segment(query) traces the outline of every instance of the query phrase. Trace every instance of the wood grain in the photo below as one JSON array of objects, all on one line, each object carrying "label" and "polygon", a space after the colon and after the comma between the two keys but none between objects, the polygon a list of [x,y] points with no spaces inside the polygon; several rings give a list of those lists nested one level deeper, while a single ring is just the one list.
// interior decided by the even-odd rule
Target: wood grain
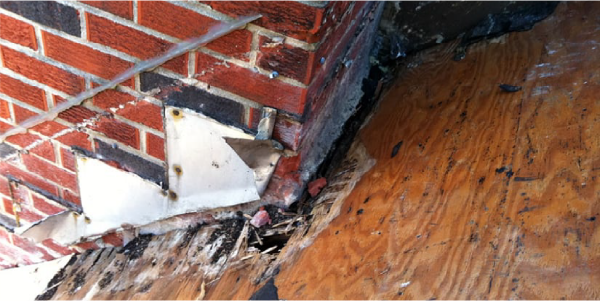
[{"label": "wood grain", "polygon": [[[462,62],[452,61],[454,44],[442,45],[415,58],[419,66],[406,70],[400,75],[359,137],[377,163],[362,179],[345,201],[340,214],[295,261],[283,264],[275,282],[281,299],[558,299],[600,299],[600,122],[600,5],[596,3],[560,3],[556,13],[527,32],[512,33],[494,41],[473,45]],[[522,86],[522,91],[512,93],[501,91],[499,84]],[[401,143],[397,155],[392,157],[392,150]]]}]

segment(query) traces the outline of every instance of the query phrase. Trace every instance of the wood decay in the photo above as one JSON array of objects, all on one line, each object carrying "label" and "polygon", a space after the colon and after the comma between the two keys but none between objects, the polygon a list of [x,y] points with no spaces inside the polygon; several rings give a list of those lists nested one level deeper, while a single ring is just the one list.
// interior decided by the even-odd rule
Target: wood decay
[{"label": "wood decay", "polygon": [[[473,45],[463,62],[452,61],[456,43],[444,44],[420,54],[413,58],[358,136],[348,157],[335,177],[319,196],[313,209],[311,224],[301,223],[278,255],[249,255],[241,251],[237,261],[218,260],[215,266],[192,256],[201,242],[207,251],[215,248],[215,243],[205,244],[211,227],[201,228],[181,254],[172,253],[181,232],[171,232],[162,238],[153,238],[153,249],[144,253],[119,275],[120,290],[105,289],[89,294],[102,299],[148,298],[153,299],[197,298],[205,281],[205,299],[247,299],[269,278],[273,279],[281,299],[554,299],[600,299],[600,188],[599,182],[600,162],[600,101],[600,59],[596,49],[600,35],[600,6],[596,3],[561,3],[554,14],[527,32],[513,33],[498,39]],[[77,279],[75,271],[67,270],[70,278],[59,285],[55,298],[83,297],[95,281],[86,280],[87,286],[69,296],[69,289]],[[181,263],[168,265],[169,255],[156,259],[160,270],[148,267],[154,254],[174,254]],[[155,280],[146,294],[141,293],[146,275],[153,275]],[[503,83],[520,86],[522,90],[508,93],[498,88]],[[97,257],[99,266],[115,261]],[[88,274],[101,274],[92,267]],[[166,246],[159,253],[157,245]],[[72,266],[84,267],[83,262]]]}]

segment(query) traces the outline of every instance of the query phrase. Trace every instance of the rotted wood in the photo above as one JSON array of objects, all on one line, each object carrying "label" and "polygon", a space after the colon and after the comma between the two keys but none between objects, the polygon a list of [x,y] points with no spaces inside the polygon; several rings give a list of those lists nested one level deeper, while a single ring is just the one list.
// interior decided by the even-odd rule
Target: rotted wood
[{"label": "rotted wood", "polygon": [[[463,61],[452,61],[454,45],[441,45],[415,58],[397,80],[366,127],[360,133],[359,138],[377,163],[362,179],[344,202],[340,213],[294,261],[283,263],[274,281],[281,299],[295,299],[596,299],[600,298],[600,88],[600,5],[596,3],[562,2],[554,14],[527,32],[512,33],[501,38],[472,45]],[[519,87],[509,91],[499,88],[502,84]]]},{"label": "rotted wood", "polygon": [[[494,40],[471,45],[464,61],[453,62],[455,44],[441,45],[412,58],[365,127],[360,132],[349,155],[316,202],[311,223],[300,225],[278,256],[248,252],[238,235],[213,235],[213,226],[189,231],[176,231],[150,238],[137,259],[131,254],[109,249],[90,252],[64,270],[64,278],[56,287],[53,299],[247,299],[273,277],[279,299],[295,299],[596,299],[600,298],[600,141],[600,55],[600,5],[596,3],[561,3],[554,14],[527,32],[513,33]],[[239,249],[214,257],[216,251],[227,236]]]}]

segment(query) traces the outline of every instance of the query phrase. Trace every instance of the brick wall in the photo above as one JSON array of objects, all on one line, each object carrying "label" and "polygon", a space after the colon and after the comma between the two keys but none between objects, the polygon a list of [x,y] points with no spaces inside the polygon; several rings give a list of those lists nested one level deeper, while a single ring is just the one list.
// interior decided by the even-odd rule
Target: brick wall
[{"label": "brick wall", "polygon": [[164,104],[186,107],[255,134],[263,105],[276,108],[278,112],[273,138],[285,145],[290,156],[281,160],[265,197],[273,202],[288,203],[297,196],[328,149],[327,142],[319,138],[320,127],[330,127],[329,121],[343,122],[347,115],[334,112],[347,100],[341,98],[340,85],[357,84],[341,90],[359,90],[366,64],[379,4],[364,2],[239,2],[79,1],[81,2],[0,2],[0,132],[28,118],[44,112],[70,97],[110,79],[139,61],[156,56],[183,39],[199,36],[216,24],[236,17],[259,13],[263,16],[251,24],[203,47],[171,60],[153,71],[139,74],[112,90],[105,91],[62,113],[56,119],[36,126],[27,133],[13,136],[0,145],[0,247],[0,268],[46,260],[83,249],[100,247],[104,244],[119,244],[121,239],[118,233],[75,246],[60,246],[50,240],[36,245],[12,233],[13,227],[38,221],[49,215],[66,210],[81,211],[74,155],[74,151],[99,156],[109,164],[133,172],[166,188],[163,108]]}]

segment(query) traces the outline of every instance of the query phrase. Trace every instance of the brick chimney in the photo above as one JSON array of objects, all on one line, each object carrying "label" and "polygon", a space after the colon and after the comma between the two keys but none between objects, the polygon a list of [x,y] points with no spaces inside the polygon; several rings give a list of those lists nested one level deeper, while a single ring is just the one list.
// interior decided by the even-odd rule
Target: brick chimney
[{"label": "brick chimney", "polygon": [[151,72],[145,72],[62,113],[57,118],[34,127],[28,133],[11,136],[0,147],[0,197],[0,268],[49,260],[66,254],[121,240],[113,235],[102,240],[73,247],[59,245],[50,240],[37,245],[11,232],[14,226],[36,222],[50,215],[66,210],[81,211],[74,152],[99,155],[105,162],[167,187],[164,105],[188,108],[251,134],[256,134],[262,107],[276,108],[277,116],[272,138],[286,147],[285,156],[280,159],[262,202],[289,205],[298,198],[339,135],[343,125],[355,109],[362,94],[361,82],[368,75],[370,50],[383,4],[371,2],[236,2],[86,1],[76,2],[0,2],[0,131],[5,131],[30,117],[43,113],[66,99],[111,79],[137,62],[157,56],[182,40],[204,34],[212,26],[242,16],[261,14],[262,18],[203,47],[171,60]]}]

